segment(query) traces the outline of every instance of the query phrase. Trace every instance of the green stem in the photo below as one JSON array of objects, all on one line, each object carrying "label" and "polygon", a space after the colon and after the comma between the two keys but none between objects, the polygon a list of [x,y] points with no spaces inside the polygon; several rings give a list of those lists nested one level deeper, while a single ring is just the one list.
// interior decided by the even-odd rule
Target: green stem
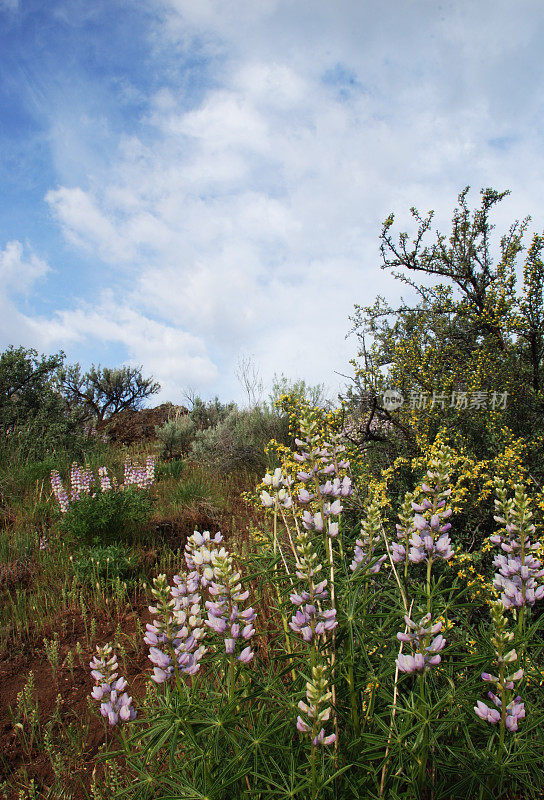
[{"label": "green stem", "polygon": [[349,628],[349,641],[348,664],[348,681],[350,696],[352,724],[356,738],[360,736],[360,723],[357,705],[357,699],[355,689],[354,666],[354,647],[353,624],[352,618],[348,618]]},{"label": "green stem", "polygon": [[429,731],[429,725],[426,712],[425,681],[425,674],[423,673],[419,676],[420,700],[420,708],[422,715],[425,710],[425,718],[423,730],[423,736],[420,756],[419,761],[418,782],[418,786],[420,790],[422,789],[425,781],[426,767],[428,755]]},{"label": "green stem", "polygon": [[431,573],[433,561],[432,557],[428,557],[427,570],[426,584],[427,600],[427,613],[431,613]]},{"label": "green stem", "polygon": [[229,701],[232,702],[234,695],[234,689],[235,683],[234,679],[235,675],[235,659],[234,654],[230,654],[229,659]]}]

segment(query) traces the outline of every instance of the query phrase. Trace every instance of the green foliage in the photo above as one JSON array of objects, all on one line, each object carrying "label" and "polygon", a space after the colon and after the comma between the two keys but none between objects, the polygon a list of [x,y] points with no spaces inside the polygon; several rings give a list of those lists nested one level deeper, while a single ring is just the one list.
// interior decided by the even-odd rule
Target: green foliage
[{"label": "green foliage", "polygon": [[249,470],[258,471],[266,468],[267,460],[263,450],[271,438],[281,442],[289,441],[289,427],[287,417],[264,406],[256,406],[250,409],[231,410],[225,418],[215,426],[197,432],[192,446],[191,455],[198,461],[223,473],[235,470]]},{"label": "green foliage", "polygon": [[[494,242],[491,213],[509,192],[482,189],[481,206],[473,211],[468,207],[468,186],[459,196],[459,204],[453,215],[451,233],[447,236],[437,231],[435,242],[427,242],[434,212],[422,217],[416,209],[410,210],[418,229],[412,241],[404,231],[395,239],[392,233],[393,214],[385,222],[380,236],[383,266],[415,293],[419,301],[412,305],[402,302],[395,310],[380,296],[370,307],[356,306],[352,321],[361,345],[354,384],[348,395],[357,429],[354,433],[362,445],[379,449],[382,442],[399,454],[405,451],[414,455],[444,427],[454,442],[465,445],[471,455],[481,459],[496,456],[501,431],[505,426],[516,436],[534,440],[544,434],[544,302],[542,297],[544,236],[535,233],[528,247],[523,243],[529,220],[515,221],[498,242]],[[382,396],[387,387],[400,391],[406,402],[398,409],[383,407]],[[487,393],[483,408],[472,404],[478,392]],[[524,275],[521,286],[517,288],[518,274]],[[505,408],[499,398],[507,392]]]},{"label": "green foliage", "polygon": [[236,410],[236,404],[232,402],[224,404],[217,397],[212,401],[204,401],[198,396],[190,397],[191,407],[189,414],[190,418],[199,430],[203,430],[217,425],[225,420],[230,413]]},{"label": "green foliage", "polygon": [[300,401],[308,403],[312,407],[326,407],[328,403],[324,384],[309,385],[304,379],[292,380],[282,374],[280,375],[274,375],[269,401],[272,408],[278,407],[282,397],[287,395]]},{"label": "green foliage", "polygon": [[95,546],[102,546],[121,541],[131,543],[145,538],[145,528],[150,519],[153,507],[153,502],[148,492],[129,487],[119,491],[112,490],[98,493],[94,496],[82,495],[80,499],[71,503],[69,508],[62,518],[61,525],[62,529],[73,537],[75,541]]},{"label": "green foliage", "polygon": [[191,417],[187,416],[180,416],[164,423],[161,427],[157,426],[155,429],[156,436],[162,444],[162,457],[170,459],[176,458],[182,455],[186,455],[189,450],[197,429],[195,423]]},{"label": "green foliage", "polygon": [[178,480],[182,477],[185,467],[185,462],[179,458],[175,460],[166,462],[158,462],[155,473],[157,482],[171,479]]},{"label": "green foliage", "polygon": [[50,453],[63,449],[76,449],[81,446],[80,418],[69,406],[59,390],[57,374],[63,363],[64,356],[62,352],[52,356],[39,355],[32,349],[10,347],[0,355],[0,447],[12,463],[14,459],[20,462],[30,459],[43,459]]},{"label": "green foliage", "polygon": [[117,579],[126,580],[133,576],[138,567],[138,560],[135,554],[116,544],[112,544],[105,546],[98,546],[82,549],[72,561],[75,574],[82,583],[93,585],[98,581],[107,586],[114,584]]}]

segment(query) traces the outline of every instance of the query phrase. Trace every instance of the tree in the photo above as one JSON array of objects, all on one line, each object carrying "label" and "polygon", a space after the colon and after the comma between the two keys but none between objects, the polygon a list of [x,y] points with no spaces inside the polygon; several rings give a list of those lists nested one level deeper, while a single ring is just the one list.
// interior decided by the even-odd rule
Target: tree
[{"label": "tree", "polygon": [[76,364],[62,371],[60,377],[64,393],[71,402],[86,407],[100,422],[126,409],[136,410],[142,407],[144,399],[160,391],[160,384],[154,381],[152,377],[144,378],[140,367],[131,367],[111,368],[92,365],[89,371],[83,375],[80,365]]},{"label": "tree", "polygon": [[33,417],[42,409],[46,395],[49,396],[54,390],[54,381],[57,371],[63,363],[64,356],[62,352],[52,356],[39,356],[35,350],[22,347],[15,348],[11,346],[0,355],[0,416],[2,425],[8,427],[19,423],[23,424]]},{"label": "tree", "polygon": [[[71,409],[61,392],[58,380],[58,371],[62,366],[65,355],[61,352],[50,356],[40,355],[33,349],[11,346],[0,354],[0,431],[3,435],[0,441],[1,447],[14,445],[22,457],[42,458],[56,449],[76,446],[80,431],[81,417]],[[13,452],[3,452],[2,457],[9,461],[13,456]]]},{"label": "tree", "polygon": [[[534,439],[544,432],[544,340],[543,265],[544,235],[534,234],[528,247],[524,243],[530,218],[513,222],[497,243],[492,235],[491,212],[509,193],[488,189],[481,190],[481,206],[472,212],[468,206],[468,186],[460,193],[448,237],[437,231],[434,241],[427,241],[433,218],[433,211],[423,218],[415,208],[410,209],[418,228],[413,240],[405,232],[393,237],[394,214],[390,215],[383,224],[381,239],[382,268],[392,270],[393,275],[414,290],[419,300],[411,305],[404,302],[395,310],[381,296],[369,307],[356,306],[352,323],[361,344],[354,385],[348,395],[361,411],[360,426],[354,434],[365,448],[372,441],[390,442],[395,438],[414,450],[444,426],[481,456],[493,449],[500,433],[506,425],[515,435]],[[397,389],[406,402],[398,408],[387,407],[382,398],[387,388]],[[484,412],[473,399],[486,397],[488,404]],[[517,287],[519,272],[522,276],[521,287]],[[492,398],[501,400],[490,407]]]}]

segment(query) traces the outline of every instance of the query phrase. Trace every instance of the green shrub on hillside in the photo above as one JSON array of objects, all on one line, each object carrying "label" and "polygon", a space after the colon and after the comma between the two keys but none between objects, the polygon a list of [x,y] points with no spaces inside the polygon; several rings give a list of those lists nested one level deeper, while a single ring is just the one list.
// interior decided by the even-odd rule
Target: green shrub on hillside
[{"label": "green shrub on hillside", "polygon": [[157,437],[162,444],[162,458],[172,459],[180,456],[188,452],[193,441],[196,431],[196,426],[194,421],[188,416],[184,416],[169,420],[161,426],[156,426],[155,431]]},{"label": "green shrub on hillside", "polygon": [[94,496],[84,495],[76,502],[72,503],[64,515],[61,524],[63,531],[70,534],[77,541],[95,546],[117,543],[121,541],[130,543],[143,537],[146,525],[149,521],[154,503],[147,493],[135,488],[127,488],[119,492],[110,491],[98,493]]},{"label": "green shrub on hillside", "polygon": [[191,453],[195,459],[222,473],[240,469],[245,469],[257,471],[267,468],[267,461],[264,450],[270,439],[285,442],[289,440],[289,427],[287,417],[265,407],[257,406],[250,409],[232,410],[225,419],[214,427],[196,432]]}]

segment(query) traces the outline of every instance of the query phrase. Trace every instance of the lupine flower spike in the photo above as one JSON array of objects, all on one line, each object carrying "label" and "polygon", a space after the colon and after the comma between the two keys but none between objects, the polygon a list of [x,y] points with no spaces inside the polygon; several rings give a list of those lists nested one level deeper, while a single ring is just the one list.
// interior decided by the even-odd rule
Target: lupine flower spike
[{"label": "lupine flower spike", "polygon": [[154,622],[146,625],[146,633],[144,640],[150,647],[149,659],[154,665],[152,680],[160,684],[173,677],[176,671],[190,675],[196,674],[200,667],[200,661],[206,650],[201,642],[205,634],[201,613],[201,599],[198,574],[194,572],[187,576],[173,576],[174,587],[169,587],[165,575],[159,575],[154,581],[152,592],[157,604],[148,608],[156,617]]},{"label": "lupine flower spike", "polygon": [[431,623],[431,614],[426,614],[417,625],[406,615],[404,619],[410,633],[398,632],[397,636],[398,640],[409,644],[413,651],[413,655],[400,654],[396,660],[396,664],[400,672],[407,673],[424,673],[432,667],[440,663],[441,659],[440,653],[446,644],[446,640],[440,633],[442,626],[442,622]]},{"label": "lupine flower spike", "polygon": [[350,566],[351,571],[355,573],[358,571],[368,574],[377,574],[380,570],[382,564],[388,555],[376,556],[374,552],[377,544],[381,541],[383,533],[379,502],[377,493],[372,493],[366,517],[361,523],[360,538],[356,540],[353,560]]},{"label": "lupine flower spike", "polygon": [[511,671],[518,655],[515,649],[507,650],[514,638],[513,633],[506,630],[507,623],[504,612],[504,607],[501,601],[495,601],[492,605],[492,618],[495,631],[492,641],[495,647],[498,676],[488,673],[482,673],[482,681],[495,684],[495,692],[489,691],[487,696],[492,702],[494,707],[490,707],[481,701],[477,701],[474,711],[480,719],[491,724],[500,724],[502,740],[505,729],[513,732],[518,729],[518,722],[525,717],[525,707],[519,695],[514,696],[515,684],[523,678],[524,672],[520,669],[507,673]]},{"label": "lupine flower spike", "polygon": [[544,597],[544,585],[541,581],[544,575],[541,562],[532,554],[538,551],[539,545],[531,543],[530,538],[535,533],[535,527],[531,520],[533,515],[529,507],[529,500],[521,484],[514,485],[514,498],[507,499],[504,481],[496,478],[495,486],[498,497],[495,501],[497,515],[493,518],[504,526],[504,530],[490,537],[490,541],[500,547],[503,553],[496,555],[493,562],[498,571],[494,579],[494,586],[501,595],[501,600],[504,608],[530,606]]},{"label": "lupine flower spike", "polygon": [[301,700],[298,706],[303,715],[297,717],[296,728],[302,733],[306,733],[311,737],[313,747],[326,746],[335,742],[336,738],[335,734],[326,735],[322,724],[330,719],[331,709],[330,702],[332,698],[332,694],[328,689],[326,669],[322,664],[312,668],[312,679],[306,683],[306,702]]},{"label": "lupine flower spike", "polygon": [[425,496],[419,503],[412,502],[412,508],[416,513],[413,520],[413,531],[410,542],[409,560],[414,563],[427,562],[438,559],[449,560],[454,554],[448,533],[452,524],[444,521],[452,515],[452,509],[446,506],[446,501],[451,493],[451,489],[447,488],[449,478],[450,460],[450,451],[448,447],[442,446],[435,457],[431,461],[431,468],[427,472],[428,483],[423,483],[420,488]]},{"label": "lupine flower spike", "polygon": [[214,578],[209,587],[209,592],[215,599],[211,601],[206,601],[205,605],[208,612],[208,617],[204,622],[211,630],[220,635],[224,636],[225,652],[230,656],[234,656],[240,662],[247,663],[253,659],[254,654],[251,648],[250,641],[255,633],[253,623],[256,617],[256,611],[251,607],[241,610],[240,605],[250,596],[248,591],[242,591],[240,580],[240,573],[234,570],[232,557],[227,551],[213,553],[213,570]]},{"label": "lupine flower spike", "polygon": [[111,727],[120,723],[132,721],[137,715],[132,703],[132,698],[125,691],[127,684],[125,677],[118,677],[118,661],[110,643],[102,647],[97,646],[97,652],[90,663],[91,673],[96,682],[90,696],[95,700],[101,702],[100,710],[103,717],[107,719]]}]

